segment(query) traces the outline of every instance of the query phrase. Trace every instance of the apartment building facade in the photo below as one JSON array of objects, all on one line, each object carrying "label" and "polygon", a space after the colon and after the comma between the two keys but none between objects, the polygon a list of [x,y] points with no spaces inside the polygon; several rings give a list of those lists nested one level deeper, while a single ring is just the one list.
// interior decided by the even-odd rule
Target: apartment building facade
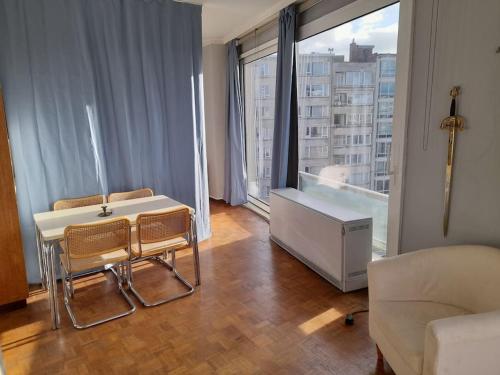
[{"label": "apartment building facade", "polygon": [[[389,190],[389,177],[396,64],[396,54],[373,54],[373,46],[357,45],[353,40],[349,49],[349,59],[332,53],[299,54],[297,64],[299,115],[299,170],[312,174],[387,194]],[[272,137],[274,122],[274,86],[276,59],[274,54],[256,62],[254,70],[260,74],[256,87],[255,100],[247,100],[251,97],[246,94],[246,113],[255,113],[254,126],[247,125],[247,163],[256,171],[254,176],[249,172],[249,190],[262,200],[267,200],[270,188],[270,181],[272,150]],[[258,168],[252,167],[255,162]]]}]

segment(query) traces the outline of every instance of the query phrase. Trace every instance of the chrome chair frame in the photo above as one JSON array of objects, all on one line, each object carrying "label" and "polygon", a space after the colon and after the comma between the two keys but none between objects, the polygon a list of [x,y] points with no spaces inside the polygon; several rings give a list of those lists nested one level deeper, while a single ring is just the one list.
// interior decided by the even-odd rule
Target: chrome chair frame
[{"label": "chrome chair frame", "polygon": [[[128,284],[129,289],[145,307],[153,307],[173,301],[190,295],[194,293],[195,287],[184,278],[176,269],[176,263],[175,252],[181,249],[166,249],[161,256],[157,255],[149,256],[141,256],[134,258],[133,257],[129,263]],[[182,293],[152,302],[146,301],[133,285],[133,277],[132,264],[151,259],[154,260],[174,273],[174,277],[183,285],[187,288],[186,292]],[[199,263],[197,247],[196,227],[194,221],[195,219],[193,214],[191,214],[190,221],[190,229],[187,240],[187,244],[183,249],[191,247],[193,248],[193,260],[195,271],[196,283],[199,283],[198,263]],[[171,263],[168,262],[168,258],[169,252],[171,255]],[[138,235],[138,246],[140,246],[140,239]],[[137,225],[140,226],[139,219]]]},{"label": "chrome chair frame", "polygon": [[[129,238],[127,250],[129,256],[127,261],[117,262],[119,263],[108,264],[101,268],[91,270],[84,272],[79,272],[75,275],[72,271],[68,272],[67,271],[61,260],[60,265],[63,288],[64,303],[72,322],[73,326],[77,329],[85,329],[116,319],[132,314],[137,310],[135,305],[123,288],[123,285],[129,280],[130,276],[128,273],[131,268],[130,265],[130,237],[131,229],[129,224]],[[119,290],[128,304],[130,309],[124,312],[102,319],[88,323],[83,324],[78,321],[69,301],[74,298],[74,289],[73,280],[76,279],[95,274],[108,271],[111,271],[116,278]],[[66,254],[68,263],[69,254]],[[67,249],[67,242],[65,237],[65,243]]]}]

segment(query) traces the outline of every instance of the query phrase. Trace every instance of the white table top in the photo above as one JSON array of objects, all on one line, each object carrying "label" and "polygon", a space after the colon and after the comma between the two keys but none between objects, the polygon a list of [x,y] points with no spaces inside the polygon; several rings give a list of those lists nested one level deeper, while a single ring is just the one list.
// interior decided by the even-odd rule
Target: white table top
[{"label": "white table top", "polygon": [[134,225],[138,214],[148,212],[158,212],[176,207],[185,207],[189,208],[191,212],[195,212],[192,208],[163,195],[160,195],[151,197],[134,199],[107,203],[108,210],[112,210],[112,215],[105,217],[96,216],[102,211],[102,204],[75,208],[39,213],[33,215],[35,223],[45,241],[61,239],[64,237],[64,229],[69,225],[74,224],[93,223],[119,217],[127,217]]}]

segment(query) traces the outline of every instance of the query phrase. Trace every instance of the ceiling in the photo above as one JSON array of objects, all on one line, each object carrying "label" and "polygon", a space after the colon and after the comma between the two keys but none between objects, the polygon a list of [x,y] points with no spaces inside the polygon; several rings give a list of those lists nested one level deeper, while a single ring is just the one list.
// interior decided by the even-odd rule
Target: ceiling
[{"label": "ceiling", "polygon": [[201,4],[203,6],[202,15],[202,32],[204,45],[220,43],[225,43],[234,38],[252,29],[277,14],[279,10],[294,2],[294,0],[178,0],[176,1]]}]

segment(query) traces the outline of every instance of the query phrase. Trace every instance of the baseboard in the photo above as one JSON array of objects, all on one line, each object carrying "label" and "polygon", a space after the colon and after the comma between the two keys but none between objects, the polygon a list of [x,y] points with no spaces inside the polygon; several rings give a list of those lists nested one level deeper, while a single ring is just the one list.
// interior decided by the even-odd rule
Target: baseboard
[{"label": "baseboard", "polygon": [[17,301],[5,304],[0,306],[0,312],[6,312],[15,310],[20,309],[26,307],[27,303],[26,299],[18,301]]}]

